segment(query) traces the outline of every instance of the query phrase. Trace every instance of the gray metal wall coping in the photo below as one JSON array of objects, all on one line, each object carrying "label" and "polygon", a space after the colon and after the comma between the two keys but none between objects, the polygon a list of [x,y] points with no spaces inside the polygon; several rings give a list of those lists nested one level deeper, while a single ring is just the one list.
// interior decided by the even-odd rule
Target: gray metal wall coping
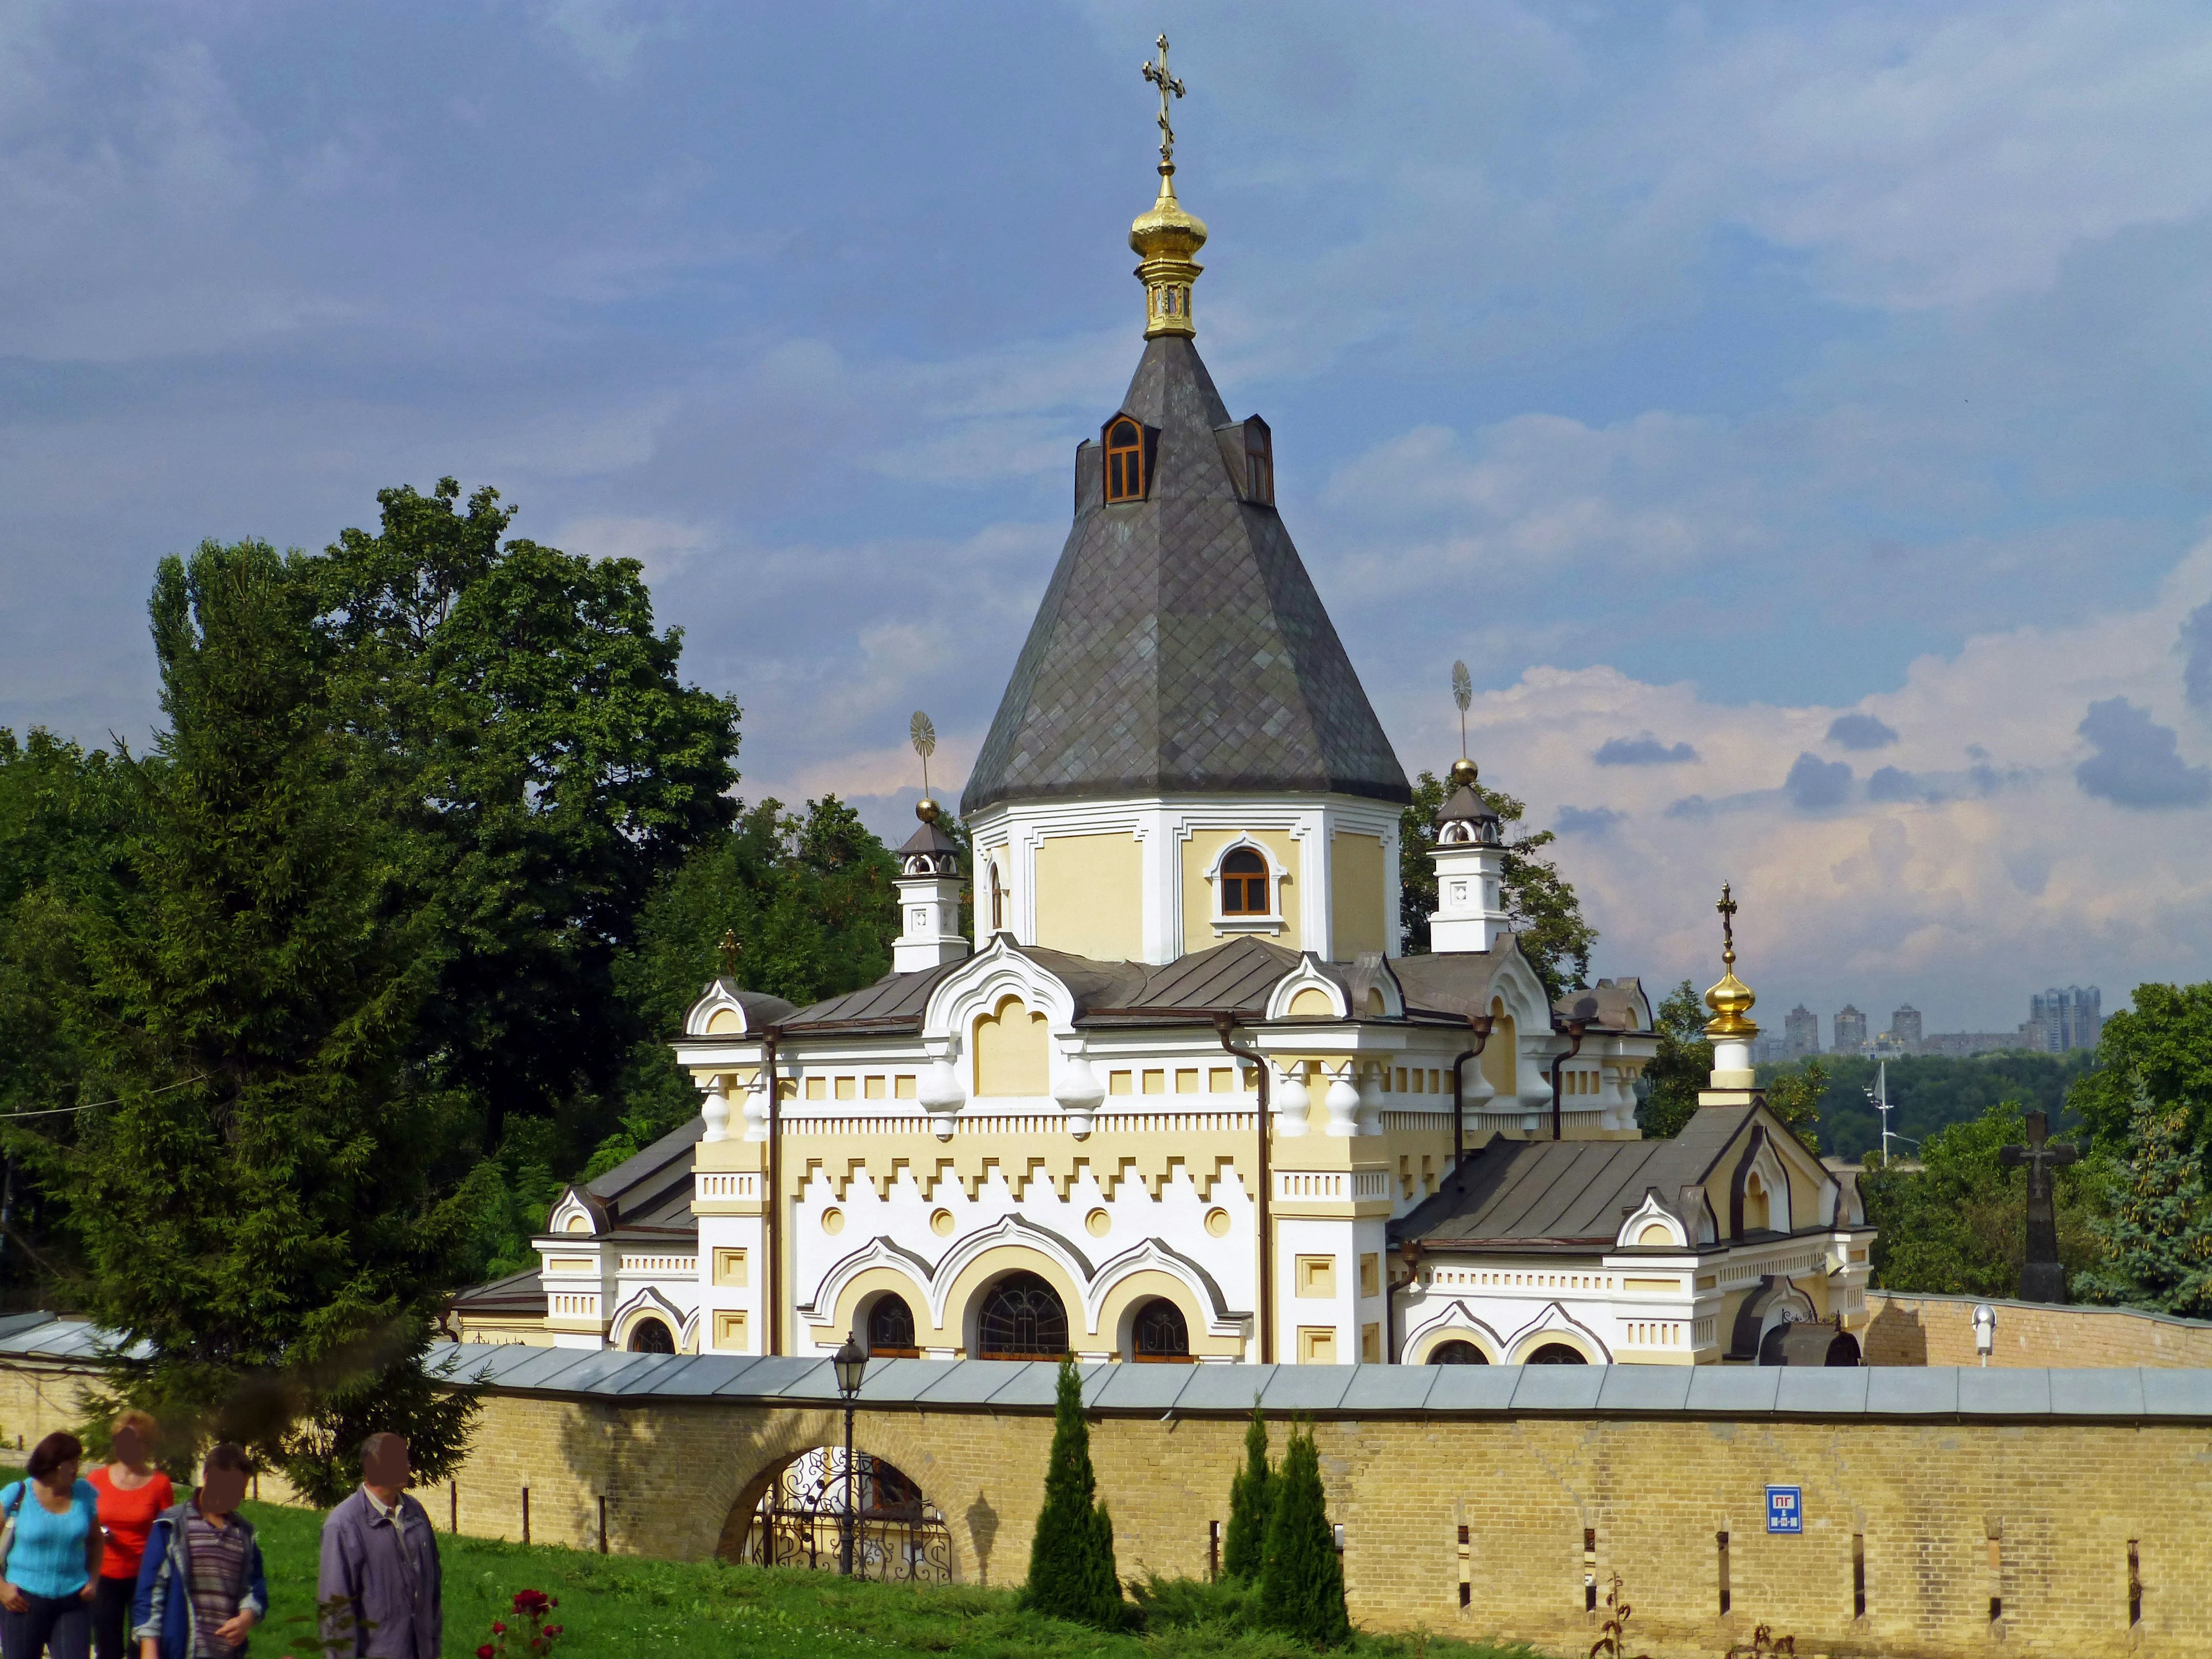
[{"label": "gray metal wall coping", "polygon": [[[2212,1369],[1654,1366],[1158,1365],[1096,1364],[1080,1368],[1087,1413],[1102,1416],[1243,1416],[1256,1401],[1267,1414],[1327,1418],[1568,1416],[1626,1419],[1743,1418],[1963,1422],[2212,1423]],[[430,1365],[454,1380],[498,1392],[643,1406],[668,1401],[836,1408],[842,1403],[826,1358],[653,1354],[525,1346],[439,1343],[428,1353]],[[1056,1368],[1051,1362],[894,1359],[871,1364],[859,1401],[868,1409],[1049,1413],[1054,1398]],[[77,1368],[100,1358],[105,1334],[87,1323],[25,1316],[0,1320],[0,1359]]]}]

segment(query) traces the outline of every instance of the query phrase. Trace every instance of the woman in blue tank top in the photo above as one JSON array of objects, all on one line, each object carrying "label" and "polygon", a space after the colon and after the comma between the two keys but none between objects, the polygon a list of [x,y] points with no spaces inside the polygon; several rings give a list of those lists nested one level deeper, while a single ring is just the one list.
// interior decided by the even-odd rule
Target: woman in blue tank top
[{"label": "woman in blue tank top", "polygon": [[83,1449],[74,1435],[56,1431],[40,1441],[27,1460],[29,1479],[0,1489],[0,1524],[9,1528],[6,1556],[0,1563],[0,1659],[39,1659],[44,1650],[53,1659],[88,1659],[91,1613],[103,1547],[94,1486],[76,1476]]}]

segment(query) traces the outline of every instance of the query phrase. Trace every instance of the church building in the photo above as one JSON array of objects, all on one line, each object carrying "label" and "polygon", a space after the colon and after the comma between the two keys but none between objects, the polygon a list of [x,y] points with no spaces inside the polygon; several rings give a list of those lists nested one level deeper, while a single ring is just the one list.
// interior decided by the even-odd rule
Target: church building
[{"label": "church building", "polygon": [[[1635,1122],[1636,1080],[1658,1049],[1650,1000],[1632,978],[1551,1000],[1508,923],[1500,823],[1461,759],[1431,852],[1440,894],[1426,954],[1401,954],[1399,826],[1409,783],[1277,509],[1271,429],[1257,415],[1232,419],[1195,347],[1192,297],[1206,228],[1178,203],[1165,115],[1158,199],[1130,230],[1146,301],[1143,346],[1126,395],[1074,454],[1073,526],[959,805],[974,847],[970,872],[930,800],[901,857],[894,971],[872,986],[803,1008],[720,978],[705,987],[672,1046],[702,1097],[694,1121],[561,1200],[538,1243],[542,1269],[463,1293],[451,1322],[465,1340],[728,1354],[829,1354],[855,1334],[877,1355],[1152,1362],[1670,1364],[1855,1355],[1870,1240],[1854,1194],[1771,1115],[1753,1085],[1748,992],[1730,970],[1711,995],[1719,1060],[1693,1123],[1674,1140],[1644,1139]],[[962,888],[972,879],[976,940],[962,936]]]}]

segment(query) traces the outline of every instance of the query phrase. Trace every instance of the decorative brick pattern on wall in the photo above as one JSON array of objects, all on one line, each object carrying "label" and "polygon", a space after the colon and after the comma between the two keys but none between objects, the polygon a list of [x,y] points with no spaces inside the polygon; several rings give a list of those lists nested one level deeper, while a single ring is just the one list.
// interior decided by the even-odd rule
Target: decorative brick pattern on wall
[{"label": "decorative brick pattern on wall", "polygon": [[[1798,1652],[1933,1656],[2047,1655],[2212,1654],[2212,1425],[2167,1421],[1812,1419],[1676,1413],[1646,1417],[1551,1415],[1325,1416],[1314,1424],[1333,1518],[1346,1526],[1347,1592],[1360,1624],[1521,1638],[1553,1652],[1584,1652],[1595,1636],[1583,1578],[1621,1573],[1637,1611],[1638,1645],[1659,1658],[1723,1651],[1763,1622],[1796,1636]],[[835,1408],[684,1400],[624,1404],[493,1390],[459,1486],[420,1492],[441,1529],[456,1511],[463,1532],[517,1539],[527,1487],[532,1540],[593,1549],[603,1496],[611,1549],[687,1559],[735,1550],[752,1502],[788,1457],[842,1437]],[[1023,1578],[1051,1431],[1048,1411],[863,1409],[857,1443],[908,1473],[948,1518],[957,1577],[1006,1587]],[[1114,1518],[1121,1571],[1201,1574],[1242,1446],[1238,1419],[1145,1414],[1097,1420],[1093,1458]],[[0,1433],[31,1438],[71,1420],[82,1373],[19,1364],[0,1370]],[[1764,1490],[1771,1484],[1802,1488],[1802,1535],[1767,1534]],[[1718,1534],[1728,1534],[1729,1613],[1719,1610]]]},{"label": "decorative brick pattern on wall", "polygon": [[[2064,1306],[1997,1300],[1996,1345],[1989,1362],[1992,1367],[2110,1367],[2212,1368],[2212,1322],[2189,1321],[2131,1310]],[[1942,1296],[1906,1296],[1871,1289],[1865,1293],[1870,1323],[1863,1334],[1865,1362],[1873,1365],[1977,1366],[1972,1312],[1983,1298]]]}]

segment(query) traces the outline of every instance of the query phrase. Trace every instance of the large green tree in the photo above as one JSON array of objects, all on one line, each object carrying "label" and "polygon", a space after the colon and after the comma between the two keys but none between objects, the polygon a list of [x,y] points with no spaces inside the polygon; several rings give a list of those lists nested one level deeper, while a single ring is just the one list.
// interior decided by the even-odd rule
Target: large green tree
[{"label": "large green tree", "polygon": [[[1556,832],[1548,830],[1506,833],[1501,891],[1510,927],[1553,998],[1585,985],[1596,931],[1583,916],[1574,888],[1540,851],[1556,841]],[[1401,916],[1407,954],[1425,954],[1431,949],[1430,919],[1439,902],[1435,866],[1429,855],[1437,842],[1436,818],[1448,795],[1447,783],[1424,769],[1401,818]],[[1526,811],[1524,802],[1480,783],[1477,787],[1505,826],[1520,826]]]},{"label": "large green tree", "polygon": [[84,1310],[125,1340],[112,1364],[118,1393],[156,1406],[177,1430],[237,1437],[271,1455],[308,1496],[324,1500],[348,1486],[350,1454],[373,1429],[404,1429],[418,1469],[434,1479],[458,1458],[474,1403],[425,1375],[422,1362],[453,1265],[456,1218],[432,1194],[428,1164],[439,1099],[410,1056],[439,963],[432,916],[408,891],[402,844],[361,805],[370,760],[332,708],[328,643],[313,629],[318,586],[307,561],[250,541],[163,561],[150,603],[166,728],[144,761],[122,761],[137,799],[115,895],[76,895],[68,921],[83,976],[72,1011],[88,1101],[73,1144],[53,1146],[47,1170],[64,1189],[84,1258]]},{"label": "large green tree", "polygon": [[637,1029],[614,983],[615,968],[656,884],[732,822],[738,709],[679,678],[680,630],[658,631],[638,562],[579,557],[506,534],[513,514],[488,488],[466,500],[450,477],[427,496],[404,487],[381,491],[379,531],[349,530],[307,568],[316,592],[316,632],[331,655],[330,700],[337,718],[364,746],[378,803],[400,832],[398,879],[435,914],[435,988],[417,1023],[414,1048],[481,1114],[480,1150],[497,1152],[509,1115],[549,1115],[569,1108],[604,1122]]},{"label": "large green tree", "polygon": [[2182,1113],[2184,1142],[2203,1159],[2212,1146],[2212,982],[2183,986],[2152,982],[2136,987],[2130,1008],[2117,1012],[2104,1023],[2095,1066],[2072,1085],[2068,1106],[2081,1117],[2099,1147],[2123,1158],[2130,1155],[2136,1130],[2143,1121],[2140,1102]]},{"label": "large green tree", "polygon": [[[1869,1153],[1860,1182],[1869,1220],[1877,1230],[1871,1261],[1875,1285],[1903,1291],[2004,1297],[2017,1296],[2025,1246],[2026,1184],[2024,1170],[2000,1163],[1999,1149],[2027,1142],[2024,1117],[2016,1102],[2004,1100],[1970,1121],[1951,1126],[1927,1138],[1917,1163],[1881,1166],[1877,1154]],[[2061,1260],[2071,1274],[2094,1265],[2103,1254],[2093,1224],[2104,1210],[2112,1170],[2108,1161],[2094,1158],[2056,1172],[2054,1182]]]},{"label": "large green tree", "polygon": [[2140,1090],[2129,1131],[2127,1170],[2116,1186],[2112,1212],[2091,1224],[2104,1249],[2105,1259],[2075,1277],[2074,1290],[2087,1300],[2144,1307],[2189,1317],[2212,1316],[2212,1206],[2197,1152],[2189,1142],[2189,1115],[2183,1106],[2158,1104]]}]

